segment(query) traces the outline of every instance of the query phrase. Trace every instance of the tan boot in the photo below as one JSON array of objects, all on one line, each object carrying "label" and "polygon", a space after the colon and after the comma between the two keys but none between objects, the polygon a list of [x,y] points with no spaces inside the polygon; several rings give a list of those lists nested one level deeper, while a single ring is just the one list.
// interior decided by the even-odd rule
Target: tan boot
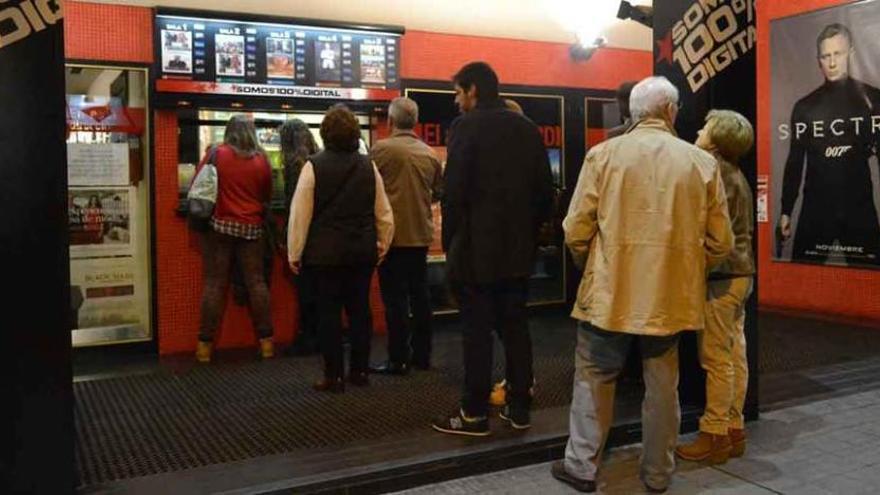
[{"label": "tan boot", "polygon": [[199,341],[197,345],[196,354],[195,352],[196,360],[200,363],[208,363],[211,361],[212,353],[212,343],[210,342]]},{"label": "tan boot", "polygon": [[506,403],[506,380],[502,380],[502,381],[495,383],[492,391],[490,395],[489,401],[490,405],[500,407],[504,406]]},{"label": "tan boot", "polygon": [[260,353],[262,359],[270,359],[274,357],[274,348],[273,339],[270,337],[259,339]]},{"label": "tan boot", "polygon": [[[491,406],[502,407],[506,405],[506,393],[507,389],[506,380],[503,380],[494,384],[492,392],[490,394],[489,403]],[[535,396],[536,380],[533,379],[533,384],[529,391],[531,397]]]},{"label": "tan boot", "polygon": [[741,457],[745,454],[746,446],[746,435],[744,429],[738,429],[730,428],[728,434],[732,445],[732,449],[730,455],[731,458],[736,458]]},{"label": "tan boot", "polygon": [[700,431],[698,436],[695,441],[689,444],[681,445],[676,448],[676,454],[683,459],[693,461],[702,461],[707,460],[711,464],[722,464],[727,461],[730,456],[732,448],[730,437],[727,435],[716,435]]}]

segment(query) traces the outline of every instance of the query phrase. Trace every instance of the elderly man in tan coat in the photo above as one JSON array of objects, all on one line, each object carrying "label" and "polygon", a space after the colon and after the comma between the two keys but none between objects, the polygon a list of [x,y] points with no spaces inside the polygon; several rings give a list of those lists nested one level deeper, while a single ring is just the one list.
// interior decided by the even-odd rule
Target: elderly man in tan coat
[{"label": "elderly man in tan coat", "polygon": [[678,333],[703,327],[707,268],[724,260],[734,245],[724,189],[715,157],[678,138],[673,127],[678,111],[678,90],[663,77],[650,77],[635,86],[629,99],[634,124],[625,134],[596,146],[586,156],[563,227],[568,247],[583,273],[572,315],[578,322],[574,385],[570,416],[570,437],[563,460],[553,464],[552,475],[582,492],[594,491],[597,472],[612,421],[615,384],[631,345],[638,340],[642,356],[646,391],[642,409],[643,449],[640,478],[650,492],[665,492],[675,467],[674,452],[680,421],[678,394]]}]

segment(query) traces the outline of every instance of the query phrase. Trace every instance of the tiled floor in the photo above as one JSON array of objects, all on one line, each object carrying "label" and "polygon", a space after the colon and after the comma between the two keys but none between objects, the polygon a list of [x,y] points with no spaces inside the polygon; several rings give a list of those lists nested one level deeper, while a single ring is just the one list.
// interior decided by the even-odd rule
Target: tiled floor
[{"label": "tiled floor", "polygon": [[[687,462],[680,462],[668,494],[754,494],[777,493],[804,495],[831,494],[880,494],[880,390],[876,389],[855,394],[781,409],[763,414],[762,419],[748,426],[749,442],[746,456],[715,468]],[[577,493],[549,476],[549,462],[412,489],[401,493],[413,495],[432,494],[539,494],[543,495]],[[645,492],[637,479],[639,445],[614,450],[607,459],[600,476],[599,493],[612,494],[628,494]]]}]

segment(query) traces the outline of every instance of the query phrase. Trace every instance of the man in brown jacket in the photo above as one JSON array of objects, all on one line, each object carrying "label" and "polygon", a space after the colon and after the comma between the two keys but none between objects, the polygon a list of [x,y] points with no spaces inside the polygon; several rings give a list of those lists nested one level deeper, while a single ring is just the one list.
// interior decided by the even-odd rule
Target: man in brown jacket
[{"label": "man in brown jacket", "polygon": [[[427,250],[432,241],[434,229],[431,204],[439,200],[442,190],[442,170],[440,162],[433,150],[412,131],[418,121],[418,107],[415,101],[404,97],[394,98],[389,107],[389,121],[392,131],[391,137],[377,142],[371,151],[372,157],[383,179],[386,191],[394,214],[395,232],[391,247],[385,260],[379,267],[380,285],[385,308],[388,331],[388,361],[370,369],[375,373],[403,375],[408,372],[410,364],[421,369],[429,369],[431,349],[431,313],[427,280]],[[411,327],[409,320],[411,311],[413,316]]]},{"label": "man in brown jacket", "polygon": [[563,226],[566,242],[577,265],[584,270],[572,316],[578,320],[575,379],[570,417],[570,437],[563,460],[553,464],[552,475],[581,491],[594,491],[596,476],[611,423],[616,379],[622,370],[630,346],[637,340],[641,349],[646,390],[642,413],[643,447],[640,476],[648,491],[665,491],[674,470],[674,450],[680,423],[678,392],[678,333],[683,330],[703,328],[707,267],[723,261],[734,245],[724,191],[716,160],[708,153],[676,137],[673,127],[678,111],[678,91],[667,79],[653,76],[638,83],[631,93],[630,106],[634,124],[625,135],[598,145],[588,152]]}]

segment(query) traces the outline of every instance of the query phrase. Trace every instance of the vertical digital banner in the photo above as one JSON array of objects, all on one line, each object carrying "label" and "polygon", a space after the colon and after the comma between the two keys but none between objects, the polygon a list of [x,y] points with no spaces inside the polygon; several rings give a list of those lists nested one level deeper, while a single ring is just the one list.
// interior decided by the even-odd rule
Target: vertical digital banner
[{"label": "vertical digital banner", "polygon": [[[703,125],[706,116],[711,109],[729,109],[741,113],[755,126],[756,120],[755,7],[754,0],[665,0],[655,3],[653,12],[655,75],[667,77],[679,90],[681,107],[676,124],[676,129],[680,137],[694,143],[698,131]],[[757,285],[753,285],[752,295],[746,305],[745,331],[750,374],[745,409],[746,418],[756,418],[758,411],[758,368]],[[680,355],[682,372],[680,387],[682,402],[697,406],[705,403],[705,385],[697,356],[696,338],[688,332],[683,339]],[[756,154],[754,148],[740,159],[739,165],[754,192],[756,187]],[[753,235],[753,254],[757,246],[757,236]]]},{"label": "vertical digital banner", "polygon": [[0,345],[7,353],[2,360],[4,403],[0,417],[0,493],[73,493],[75,485],[74,476],[71,353],[68,313],[69,308],[66,192],[67,180],[65,153],[65,94],[62,2],[45,0],[0,1],[0,98],[3,114],[0,124],[0,201],[0,261],[4,280],[2,298],[3,330]]},{"label": "vertical digital banner", "polygon": [[807,14],[774,20],[771,24],[771,146],[772,168],[770,218],[773,235],[773,258],[777,261],[872,268],[880,268],[880,180],[877,175],[877,156],[880,137],[880,69],[876,62],[880,54],[880,1],[867,1],[843,5]]},{"label": "vertical digital banner", "polygon": [[[731,109],[740,112],[751,122],[755,123],[755,66],[754,49],[756,38],[754,0],[669,0],[654,8],[654,40],[655,74],[667,77],[680,91],[682,106],[676,125],[677,130],[683,139],[693,142],[709,110],[715,108]],[[747,173],[753,185],[755,176]]]}]

